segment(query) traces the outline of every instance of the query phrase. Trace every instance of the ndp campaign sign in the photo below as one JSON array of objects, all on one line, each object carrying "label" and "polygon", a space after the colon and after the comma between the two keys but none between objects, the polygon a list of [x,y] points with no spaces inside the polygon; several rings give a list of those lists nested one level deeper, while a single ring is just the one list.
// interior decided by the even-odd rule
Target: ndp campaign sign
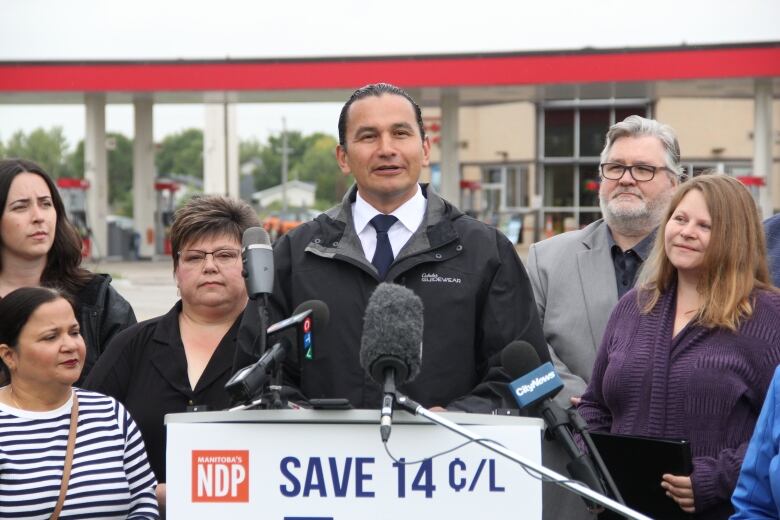
[{"label": "ndp campaign sign", "polygon": [[[365,418],[357,422],[333,423],[311,421],[192,423],[192,417],[200,414],[181,414],[184,423],[168,422],[167,473],[167,510],[169,518],[206,519],[222,518],[232,520],[264,518],[307,520],[317,519],[348,520],[403,518],[409,520],[439,517],[470,520],[483,516],[487,505],[493,510],[513,510],[519,501],[523,503],[523,519],[541,518],[541,484],[516,464],[474,443],[437,457],[432,456],[463,444],[460,437],[444,429],[423,423],[411,424],[398,420],[405,414],[397,413],[389,448],[395,459],[389,458],[380,439],[377,410],[347,412]],[[486,416],[468,419],[493,421],[498,424],[468,426],[483,438],[489,438],[536,462],[540,460],[541,420],[526,418]],[[253,417],[295,417],[296,411],[276,415],[270,412],[248,412]],[[225,416],[234,419],[242,417],[241,412]],[[297,411],[300,418],[309,416],[308,411]],[[330,418],[339,412],[317,415]],[[223,412],[206,412],[205,417]]]}]

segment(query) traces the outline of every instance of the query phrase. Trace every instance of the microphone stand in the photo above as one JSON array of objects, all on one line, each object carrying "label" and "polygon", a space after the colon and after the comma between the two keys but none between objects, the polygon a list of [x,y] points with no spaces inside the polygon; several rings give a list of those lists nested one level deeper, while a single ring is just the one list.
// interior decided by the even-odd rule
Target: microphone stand
[{"label": "microphone stand", "polygon": [[268,387],[270,394],[270,407],[273,409],[280,409],[287,408],[287,400],[281,397],[282,383],[282,367],[284,356],[282,356],[274,365],[272,369],[272,373]]},{"label": "microphone stand", "polygon": [[[612,489],[607,488],[603,478],[594,466],[591,458],[587,452],[583,452],[577,445],[571,434],[570,427],[572,427],[570,414],[565,411],[552,400],[543,400],[540,404],[535,405],[535,409],[544,420],[547,426],[547,432],[563,447],[570,459],[567,468],[572,479],[581,482],[593,490],[603,494],[614,492],[610,495],[617,501],[626,505],[619,493],[615,494],[616,488]],[[591,502],[585,501],[590,510],[597,506]],[[594,448],[588,447],[593,454]],[[605,471],[607,468],[598,468]]]},{"label": "microphone stand", "polygon": [[610,498],[600,494],[577,482],[571,481],[562,475],[546,468],[540,464],[535,463],[492,441],[484,439],[465,428],[423,407],[403,394],[396,393],[396,402],[402,407],[415,415],[421,416],[434,423],[475,442],[496,453],[519,464],[523,467],[541,475],[582,497],[597,503],[632,520],[652,520],[652,519]]},{"label": "microphone stand", "polygon": [[612,477],[594,443],[587,429],[587,423],[579,414],[575,408],[571,408],[567,410],[570,419],[570,423],[576,432],[581,435],[598,469],[601,474],[610,494],[619,502],[625,503]]},{"label": "microphone stand", "polygon": [[267,346],[267,335],[266,331],[268,327],[268,316],[267,312],[268,302],[268,295],[263,293],[260,297],[255,299],[257,306],[257,311],[259,323],[259,330],[260,332],[254,346],[258,347],[249,353],[259,358],[265,353]]}]

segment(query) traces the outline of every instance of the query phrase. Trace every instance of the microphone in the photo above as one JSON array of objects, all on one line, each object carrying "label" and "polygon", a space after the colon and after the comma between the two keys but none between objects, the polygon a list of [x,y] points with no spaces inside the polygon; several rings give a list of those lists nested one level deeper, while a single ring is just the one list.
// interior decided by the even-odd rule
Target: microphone
[{"label": "microphone", "polygon": [[405,287],[389,283],[380,283],[369,299],[364,316],[363,332],[361,338],[360,363],[364,370],[379,384],[383,386],[383,398],[380,419],[380,432],[383,443],[389,439],[396,388],[414,379],[419,374],[422,356],[423,314],[422,301],[414,292]]},{"label": "microphone", "polygon": [[290,343],[287,338],[282,338],[282,340],[276,343],[262,355],[258,361],[236,373],[225,385],[225,389],[235,402],[246,403],[254,399],[261,391],[270,374],[275,368],[277,364],[282,362],[286,356],[286,351]]},{"label": "microphone", "polygon": [[247,294],[250,299],[247,309],[255,309],[258,317],[257,328],[258,332],[252,342],[242,344],[242,348],[249,354],[257,357],[265,352],[267,345],[266,329],[268,325],[268,318],[266,310],[268,303],[268,295],[273,291],[274,269],[273,254],[268,233],[262,227],[250,227],[245,230],[242,236],[242,274],[245,279],[245,283]]},{"label": "microphone", "polygon": [[327,327],[329,320],[329,310],[327,304],[319,300],[308,300],[297,307],[291,317],[271,325],[264,333],[269,337],[279,335],[280,339],[253,364],[243,368],[234,374],[225,385],[225,389],[235,402],[245,403],[254,399],[262,390],[270,375],[281,365],[293,341],[282,333],[294,327],[296,331],[297,344],[303,346],[304,352],[308,350],[313,352],[312,330],[315,324],[320,328]]},{"label": "microphone", "polygon": [[[569,429],[570,421],[567,413],[551,399],[564,387],[551,362],[541,363],[535,349],[527,341],[514,341],[505,347],[501,354],[502,365],[513,380],[509,387],[520,408],[533,410],[541,416],[559,444],[563,446],[571,460],[566,466],[573,479],[582,482],[593,490],[603,495],[606,494],[603,482],[587,455],[582,452],[574,440]],[[596,507],[596,505],[586,501],[590,507]]]},{"label": "microphone", "polygon": [[273,252],[268,233],[262,227],[250,227],[243,232],[242,239],[242,253],[243,275],[245,279],[246,288],[249,298],[255,299],[262,295],[267,295],[272,292],[274,279],[274,267]]},{"label": "microphone", "polygon": [[307,360],[314,360],[314,354],[313,329],[315,324],[318,330],[322,330],[328,325],[330,316],[328,305],[320,300],[309,300],[299,304],[291,317],[269,326],[266,332],[268,337],[272,337],[276,334],[286,330],[293,326],[296,326],[297,336],[297,342]]}]

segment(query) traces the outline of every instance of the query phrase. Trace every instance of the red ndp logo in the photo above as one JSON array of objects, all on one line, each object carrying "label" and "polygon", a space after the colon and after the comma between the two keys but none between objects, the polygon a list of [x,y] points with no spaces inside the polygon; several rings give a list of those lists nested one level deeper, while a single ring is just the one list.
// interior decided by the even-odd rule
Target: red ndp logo
[{"label": "red ndp logo", "polygon": [[249,450],[192,450],[192,502],[249,502]]}]

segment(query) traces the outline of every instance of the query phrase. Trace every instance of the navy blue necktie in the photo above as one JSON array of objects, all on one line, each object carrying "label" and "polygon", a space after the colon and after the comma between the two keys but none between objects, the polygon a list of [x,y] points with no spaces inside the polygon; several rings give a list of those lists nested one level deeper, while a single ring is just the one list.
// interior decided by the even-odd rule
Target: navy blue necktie
[{"label": "navy blue necktie", "polygon": [[387,272],[394,259],[394,257],[387,232],[398,219],[392,215],[379,214],[370,220],[370,224],[376,229],[376,248],[372,263],[377,269],[381,280],[384,280]]}]

